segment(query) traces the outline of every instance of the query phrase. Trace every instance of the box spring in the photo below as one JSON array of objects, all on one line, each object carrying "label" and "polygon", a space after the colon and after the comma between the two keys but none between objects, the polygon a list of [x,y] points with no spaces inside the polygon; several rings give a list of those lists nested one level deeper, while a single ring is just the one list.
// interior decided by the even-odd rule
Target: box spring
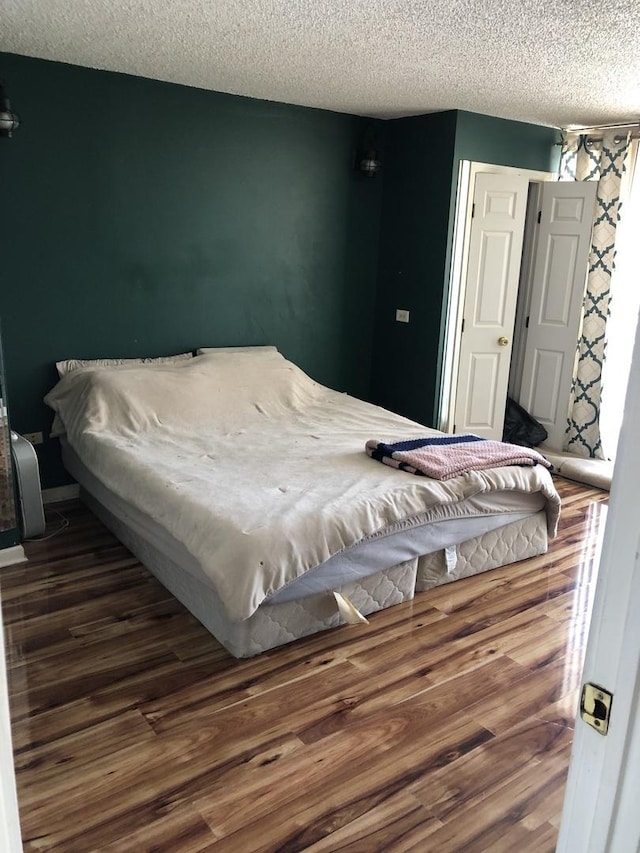
[{"label": "box spring", "polygon": [[[278,604],[266,602],[248,619],[240,622],[230,620],[214,589],[183,569],[170,558],[111,512],[82,488],[81,497],[87,505],[117,537],[155,576],[209,631],[234,656],[240,658],[253,656],[272,648],[339,625],[340,620],[332,592],[325,592]],[[447,574],[444,550],[393,566],[337,588],[364,615],[413,599],[415,592],[547,551],[546,515],[542,511],[534,515],[489,532],[456,546],[457,558],[455,569]]]}]

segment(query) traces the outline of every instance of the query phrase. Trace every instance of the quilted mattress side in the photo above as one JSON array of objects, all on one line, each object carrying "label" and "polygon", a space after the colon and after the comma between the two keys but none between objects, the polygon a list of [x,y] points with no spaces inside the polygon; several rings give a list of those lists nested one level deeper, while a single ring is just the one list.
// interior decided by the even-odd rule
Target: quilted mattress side
[{"label": "quilted mattress side", "polygon": [[533,515],[491,531],[462,543],[453,549],[440,550],[419,558],[416,583],[416,592],[424,591],[443,584],[538,555],[546,553],[548,545],[546,512],[541,511]]}]

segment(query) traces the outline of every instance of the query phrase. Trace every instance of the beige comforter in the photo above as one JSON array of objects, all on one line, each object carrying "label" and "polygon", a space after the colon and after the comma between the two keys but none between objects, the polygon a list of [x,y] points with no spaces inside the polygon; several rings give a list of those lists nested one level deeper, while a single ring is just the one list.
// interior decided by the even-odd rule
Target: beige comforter
[{"label": "beige comforter", "polygon": [[391,441],[420,436],[432,431],[402,417],[317,384],[277,352],[207,354],[175,365],[113,368],[83,368],[65,376],[45,399],[63,421],[68,441],[88,469],[111,490],[158,521],[195,556],[234,620],[248,618],[266,597],[335,554],[384,529],[400,529],[409,523],[465,515],[464,499],[488,491],[542,492],[546,500],[549,533],[555,532],[560,502],[548,472],[542,468],[505,467],[474,473],[442,482],[393,470],[369,458],[363,450],[368,437]]}]

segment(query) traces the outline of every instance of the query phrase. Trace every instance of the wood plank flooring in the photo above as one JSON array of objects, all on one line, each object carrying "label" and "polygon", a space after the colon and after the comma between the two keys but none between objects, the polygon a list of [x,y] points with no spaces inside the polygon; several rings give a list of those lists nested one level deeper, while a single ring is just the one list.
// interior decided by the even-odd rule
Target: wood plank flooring
[{"label": "wood plank flooring", "polygon": [[29,563],[1,571],[0,582],[6,631],[15,761],[25,851],[148,851],[233,853],[371,851],[553,851],[556,842],[572,737],[577,696],[608,494],[559,479],[563,508],[560,533],[548,554],[418,595],[415,600],[371,616],[369,626],[351,626],[314,636],[247,661],[235,661],[79,502],[64,506],[71,526],[55,539],[27,545]]}]

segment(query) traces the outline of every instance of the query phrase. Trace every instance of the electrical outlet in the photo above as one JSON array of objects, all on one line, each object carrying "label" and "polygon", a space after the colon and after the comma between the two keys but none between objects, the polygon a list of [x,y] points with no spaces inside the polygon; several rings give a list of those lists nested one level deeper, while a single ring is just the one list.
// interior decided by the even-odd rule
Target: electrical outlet
[{"label": "electrical outlet", "polygon": [[23,433],[23,437],[33,445],[39,445],[43,444],[43,432],[39,431],[40,432]]},{"label": "electrical outlet", "polygon": [[396,321],[405,323],[409,323],[410,319],[410,314],[409,310],[400,309],[396,309]]}]

